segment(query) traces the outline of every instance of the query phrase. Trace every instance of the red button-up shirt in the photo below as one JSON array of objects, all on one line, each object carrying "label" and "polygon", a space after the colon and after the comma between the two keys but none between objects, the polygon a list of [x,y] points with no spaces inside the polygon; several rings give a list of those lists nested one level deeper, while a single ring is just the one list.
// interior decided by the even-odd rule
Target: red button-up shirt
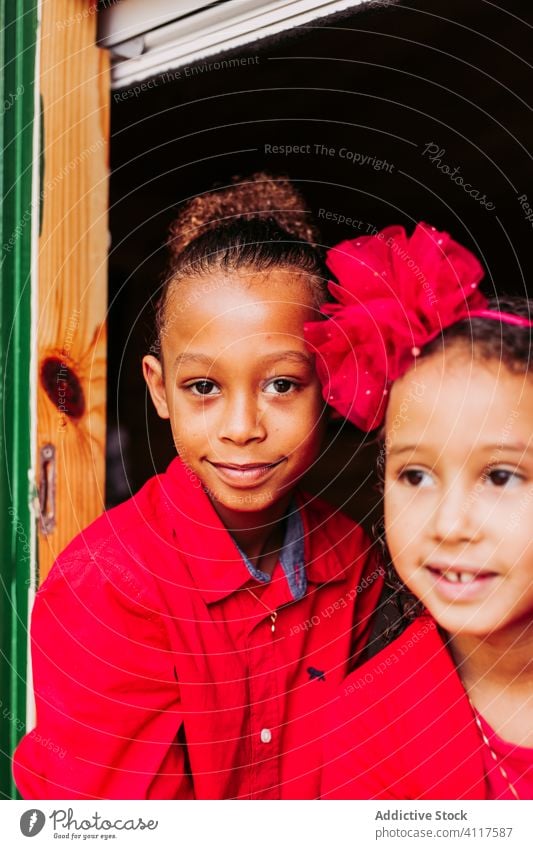
[{"label": "red button-up shirt", "polygon": [[[14,776],[21,793],[26,799],[135,798],[171,799],[176,798],[314,798],[319,794],[320,744],[316,718],[330,690],[340,683],[367,640],[370,617],[381,591],[383,572],[359,526],[315,499],[296,497],[305,531],[306,594],[295,602],[279,562],[267,584],[254,580],[203,490],[197,487],[178,458],[163,475],[152,478],[135,497],[100,517],[65,549],[37,594],[32,619],[32,656],[38,725],[21,742],[14,756]],[[273,633],[270,612],[279,613]]]}]

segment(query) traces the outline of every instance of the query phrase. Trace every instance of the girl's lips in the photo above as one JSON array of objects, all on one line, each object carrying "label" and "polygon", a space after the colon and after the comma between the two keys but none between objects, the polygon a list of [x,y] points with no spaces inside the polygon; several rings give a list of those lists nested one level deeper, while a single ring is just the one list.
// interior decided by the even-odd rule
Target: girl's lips
[{"label": "girl's lips", "polygon": [[214,468],[221,479],[233,486],[245,488],[252,486],[265,480],[286,458],[283,458],[273,463],[265,464],[222,464],[209,461],[210,465]]},{"label": "girl's lips", "polygon": [[462,568],[458,566],[448,567],[441,565],[429,565],[425,567],[434,579],[434,587],[441,596],[449,601],[474,600],[492,591],[494,579],[498,577],[497,573],[473,569],[469,567]]}]

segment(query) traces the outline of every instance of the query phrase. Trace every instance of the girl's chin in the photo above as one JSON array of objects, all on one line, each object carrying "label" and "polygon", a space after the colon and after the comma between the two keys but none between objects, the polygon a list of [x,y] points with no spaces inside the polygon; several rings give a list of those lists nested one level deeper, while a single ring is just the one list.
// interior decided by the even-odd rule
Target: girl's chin
[{"label": "girl's chin", "polygon": [[428,605],[427,608],[439,626],[451,636],[460,636],[484,639],[498,633],[503,627],[501,621],[481,610],[468,609],[458,610],[443,609],[441,605]]},{"label": "girl's chin", "polygon": [[243,491],[236,493],[228,493],[224,491],[218,491],[214,489],[208,489],[207,492],[214,505],[229,511],[237,513],[242,512],[248,513],[253,512],[261,512],[270,508],[275,504],[276,500],[275,494],[268,490],[257,492]]}]

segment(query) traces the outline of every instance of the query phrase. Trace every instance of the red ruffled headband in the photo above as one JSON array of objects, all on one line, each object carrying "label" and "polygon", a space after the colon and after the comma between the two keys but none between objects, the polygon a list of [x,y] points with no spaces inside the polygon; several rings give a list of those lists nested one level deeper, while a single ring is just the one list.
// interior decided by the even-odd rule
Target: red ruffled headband
[{"label": "red ruffled headband", "polygon": [[378,427],[383,420],[390,385],[407,371],[422,348],[445,328],[462,319],[477,317],[494,319],[525,327],[532,327],[532,322],[519,316],[487,309],[487,300],[477,289],[484,272],[477,258],[448,235],[420,222],[409,239],[401,226],[390,226],[377,234],[343,242],[328,252],[327,264],[341,284],[330,282],[329,288],[339,303],[323,305],[322,311],[330,320],[305,324],[306,343],[317,356],[317,367],[326,402],[365,432]]}]

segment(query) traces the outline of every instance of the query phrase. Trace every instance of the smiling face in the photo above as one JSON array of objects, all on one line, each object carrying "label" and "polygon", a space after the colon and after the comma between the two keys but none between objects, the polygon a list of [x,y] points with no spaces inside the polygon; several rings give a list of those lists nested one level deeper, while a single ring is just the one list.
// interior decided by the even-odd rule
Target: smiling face
[{"label": "smiling face", "polygon": [[279,269],[266,273],[255,273],[180,281],[167,305],[162,347],[165,376],[157,359],[149,355],[143,359],[144,376],[159,415],[170,419],[175,445],[184,462],[197,475],[227,527],[238,527],[242,513],[267,514],[274,507],[284,508],[297,481],[313,463],[320,450],[325,418],[318,377],[303,338],[303,323],[317,318],[310,285],[295,271]]},{"label": "smiling face", "polygon": [[514,374],[496,361],[485,363],[473,362],[460,350],[431,355],[393,385],[386,420],[385,525],[388,548],[399,576],[448,632],[483,636],[505,628],[520,631],[533,619],[533,381],[523,374]]}]

